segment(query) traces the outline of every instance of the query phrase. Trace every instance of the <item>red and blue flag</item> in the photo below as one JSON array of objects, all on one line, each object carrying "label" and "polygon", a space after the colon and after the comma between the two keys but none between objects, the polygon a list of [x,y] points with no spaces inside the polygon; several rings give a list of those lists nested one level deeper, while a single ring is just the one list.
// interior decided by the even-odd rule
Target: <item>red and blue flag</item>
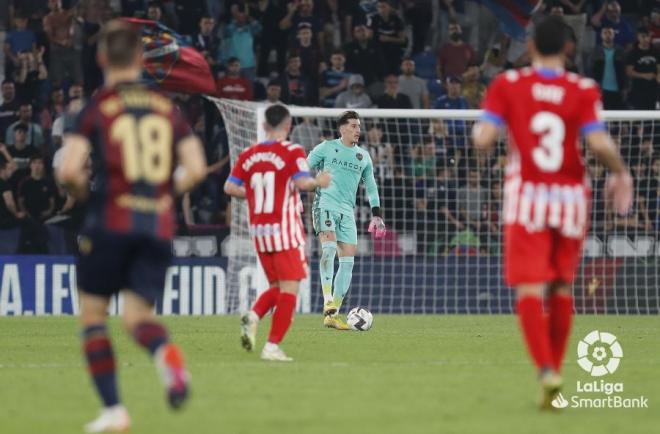
[{"label": "red and blue flag", "polygon": [[481,0],[483,5],[489,8],[498,20],[501,30],[512,37],[519,40],[524,40],[526,36],[526,28],[533,14],[542,2],[539,0]]},{"label": "red and blue flag", "polygon": [[144,49],[144,79],[148,82],[153,83],[164,90],[182,93],[215,93],[215,83],[208,64],[204,57],[179,34],[158,22],[133,18],[125,18],[130,22],[141,26]]}]

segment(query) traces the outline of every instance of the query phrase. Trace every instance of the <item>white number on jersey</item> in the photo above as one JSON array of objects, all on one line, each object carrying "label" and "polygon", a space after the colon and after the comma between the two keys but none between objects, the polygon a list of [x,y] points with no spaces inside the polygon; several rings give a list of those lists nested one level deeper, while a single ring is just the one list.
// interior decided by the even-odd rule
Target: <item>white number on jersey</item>
[{"label": "white number on jersey", "polygon": [[268,213],[272,213],[274,208],[275,190],[275,171],[270,171],[265,173],[257,172],[253,174],[250,180],[250,185],[254,193],[254,214]]},{"label": "white number on jersey", "polygon": [[561,118],[556,114],[549,112],[539,112],[532,118],[530,128],[533,133],[541,135],[539,146],[534,149],[532,153],[533,160],[539,168],[544,172],[555,172],[559,170],[563,161],[563,143],[565,136],[565,126]]}]

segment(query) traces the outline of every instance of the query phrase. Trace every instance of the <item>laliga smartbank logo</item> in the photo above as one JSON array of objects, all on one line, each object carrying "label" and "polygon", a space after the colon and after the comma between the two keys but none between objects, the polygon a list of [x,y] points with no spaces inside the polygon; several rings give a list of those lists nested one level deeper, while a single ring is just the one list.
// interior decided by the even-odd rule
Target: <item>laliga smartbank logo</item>
[{"label": "laliga smartbank logo", "polygon": [[[560,393],[552,402],[553,407],[560,409],[567,408],[602,408],[615,409],[648,408],[648,399],[642,395],[631,398],[622,396],[624,392],[624,382],[609,382],[601,379],[584,382],[577,380],[576,392],[582,394],[565,397]],[[619,368],[624,354],[622,346],[615,335],[607,332],[600,332],[596,330],[589,333],[577,344],[577,364],[592,377],[601,377],[614,374]]]},{"label": "laliga smartbank logo", "polygon": [[608,374],[612,374],[618,369],[623,353],[622,347],[613,334],[605,332],[592,331],[579,342],[577,347],[578,365],[584,370],[589,373],[594,377],[600,377]]}]

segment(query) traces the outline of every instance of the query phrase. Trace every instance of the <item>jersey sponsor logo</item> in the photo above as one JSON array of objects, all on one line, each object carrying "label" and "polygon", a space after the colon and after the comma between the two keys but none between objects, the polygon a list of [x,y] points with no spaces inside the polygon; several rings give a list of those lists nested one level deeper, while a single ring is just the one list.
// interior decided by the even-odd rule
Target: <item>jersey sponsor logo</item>
[{"label": "jersey sponsor logo", "polygon": [[171,196],[167,195],[160,198],[151,198],[142,196],[127,194],[123,194],[117,197],[116,203],[119,207],[142,213],[156,213],[160,214],[167,211],[172,208],[173,201]]},{"label": "jersey sponsor logo", "polygon": [[275,224],[266,224],[262,225],[250,225],[250,235],[254,237],[261,237],[278,236],[282,233],[279,225]]},{"label": "jersey sponsor logo", "polygon": [[561,87],[552,85],[546,85],[539,83],[535,83],[532,87],[532,95],[535,100],[540,101],[549,102],[557,105],[561,104],[564,98],[565,94],[565,89]]},{"label": "jersey sponsor logo", "polygon": [[331,160],[331,164],[333,165],[342,167],[357,171],[361,171],[362,169],[361,165],[337,159],[338,158],[334,158]]},{"label": "jersey sponsor logo", "polygon": [[284,168],[285,164],[280,156],[273,152],[259,152],[252,155],[246,159],[242,166],[243,170],[247,172],[255,164],[261,162],[268,162],[274,164],[278,171]]}]

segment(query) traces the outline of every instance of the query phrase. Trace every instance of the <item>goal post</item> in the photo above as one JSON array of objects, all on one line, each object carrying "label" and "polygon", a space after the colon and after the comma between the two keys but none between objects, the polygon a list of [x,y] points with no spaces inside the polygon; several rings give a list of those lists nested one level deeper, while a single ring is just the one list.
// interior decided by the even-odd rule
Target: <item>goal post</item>
[{"label": "goal post", "polygon": [[[469,137],[472,125],[480,115],[480,110],[427,110],[357,109],[362,121],[361,145],[368,149],[373,161],[385,221],[389,230],[385,239],[374,240],[367,231],[371,210],[361,185],[355,209],[359,242],[352,282],[345,307],[363,306],[379,313],[451,314],[456,313],[497,314],[513,312],[513,292],[502,282],[502,243],[500,214],[506,140],[504,133],[493,152],[487,155],[472,150]],[[660,255],[658,183],[660,179],[660,164],[644,153],[660,139],[660,118],[656,112],[612,111],[603,114],[611,134],[617,142],[636,179],[635,211],[625,218],[616,218],[604,200],[604,170],[587,154],[586,159],[593,182],[594,191],[590,230],[584,248],[584,257],[574,282],[575,309],[578,313],[615,314],[660,314],[659,273]],[[223,248],[228,257],[227,302],[230,312],[247,308],[261,290],[257,259],[248,235],[247,212],[242,201],[232,201],[231,234]],[[263,124],[265,104],[212,99],[222,114],[229,142],[231,162],[235,161],[241,151],[264,137]],[[321,140],[337,138],[336,118],[346,110],[289,106],[294,121],[290,139],[304,146],[307,152]],[[304,219],[308,233],[307,251],[310,259],[311,275],[299,304],[299,311],[321,311],[322,299],[318,274],[319,244],[312,231],[310,212],[313,194],[306,194]]]}]

